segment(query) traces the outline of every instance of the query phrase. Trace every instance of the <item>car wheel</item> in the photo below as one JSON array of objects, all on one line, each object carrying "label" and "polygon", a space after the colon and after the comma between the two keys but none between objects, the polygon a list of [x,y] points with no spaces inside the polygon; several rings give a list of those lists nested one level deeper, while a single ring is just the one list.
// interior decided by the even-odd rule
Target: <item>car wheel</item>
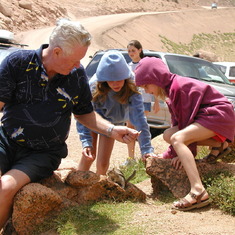
[{"label": "car wheel", "polygon": [[159,135],[163,133],[165,129],[159,129],[150,127],[151,139],[152,139]]}]

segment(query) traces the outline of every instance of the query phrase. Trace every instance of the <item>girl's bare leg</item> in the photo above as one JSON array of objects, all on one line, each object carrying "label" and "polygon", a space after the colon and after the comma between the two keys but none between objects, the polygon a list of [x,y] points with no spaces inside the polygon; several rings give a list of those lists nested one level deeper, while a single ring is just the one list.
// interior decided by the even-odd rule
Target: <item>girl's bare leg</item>
[{"label": "girl's bare leg", "polygon": [[96,152],[97,144],[98,134],[94,132],[91,132],[92,138],[92,145],[93,147],[92,152],[94,157],[92,158],[90,158],[86,157],[83,153],[81,159],[79,163],[78,170],[85,171],[89,171],[91,166],[94,161],[96,157]]},{"label": "girl's bare leg", "polygon": [[97,155],[97,160],[96,165],[97,169],[96,173],[100,175],[106,175],[107,171],[109,167],[110,159],[114,144],[115,140],[106,136],[100,135],[98,148]]},{"label": "girl's bare leg", "polygon": [[[127,143],[128,151],[128,157],[132,159],[136,158],[135,157],[135,141],[130,142],[128,145]],[[134,129],[134,127],[129,121],[126,123],[128,128],[130,128]]]},{"label": "girl's bare leg", "polygon": [[[206,140],[197,141],[197,145],[200,146],[219,147],[221,146],[221,142],[219,142],[212,138],[210,138]],[[166,142],[170,144],[171,140],[171,136],[180,130],[177,128],[179,127],[175,126],[173,127],[168,129],[164,131],[163,138]],[[219,150],[211,150],[211,154],[217,155],[219,154]],[[224,149],[228,147],[228,143],[226,140],[223,145]],[[215,135],[214,133],[212,137]]]},{"label": "girl's bare leg", "polygon": [[[187,146],[192,143],[201,141],[209,139],[215,135],[214,132],[204,127],[197,123],[193,123],[182,130],[180,130],[174,133],[170,138],[170,142],[173,147],[175,150],[185,170],[190,182],[191,188],[191,192],[197,195],[200,195],[205,189],[201,181],[200,177],[194,158],[193,154]],[[193,199],[189,194],[187,195],[186,195],[185,199],[192,203],[193,203],[197,200]],[[205,194],[203,199],[202,200],[207,198],[209,194]]]},{"label": "girl's bare leg", "polygon": [[163,134],[163,138],[166,142],[170,144],[171,138],[172,135],[178,131],[179,131],[178,127],[177,126],[173,126],[173,127],[166,129]]}]

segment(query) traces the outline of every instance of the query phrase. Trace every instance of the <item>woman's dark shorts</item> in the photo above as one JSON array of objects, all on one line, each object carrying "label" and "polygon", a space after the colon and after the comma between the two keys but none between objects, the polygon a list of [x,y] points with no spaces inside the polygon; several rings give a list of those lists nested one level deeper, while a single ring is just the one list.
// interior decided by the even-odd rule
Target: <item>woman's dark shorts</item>
[{"label": "woman's dark shorts", "polygon": [[44,178],[46,178],[52,175],[54,170],[58,169],[61,162],[61,159],[67,157],[67,147],[66,143],[59,145],[55,147],[43,150],[35,150],[28,148],[23,147],[14,142],[9,138],[7,136],[1,126],[0,128],[0,168],[3,176],[3,174],[12,169],[16,169],[21,171],[28,175],[32,182],[34,182]]}]

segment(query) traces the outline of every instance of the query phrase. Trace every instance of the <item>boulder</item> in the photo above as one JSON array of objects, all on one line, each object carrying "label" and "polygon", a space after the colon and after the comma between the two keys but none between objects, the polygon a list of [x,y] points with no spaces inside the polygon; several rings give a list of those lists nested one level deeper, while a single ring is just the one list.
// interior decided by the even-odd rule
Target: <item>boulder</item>
[{"label": "boulder", "polygon": [[[185,196],[190,190],[190,184],[184,168],[177,170],[171,165],[171,160],[169,159],[152,158],[148,158],[146,162],[146,170],[147,174],[151,176],[151,181],[153,189],[153,194],[156,198],[161,190],[166,190],[166,186],[172,193],[176,198],[181,198]],[[229,164],[221,162],[214,164],[210,164],[197,161],[196,160],[196,164],[200,175],[202,177],[210,172],[221,170],[229,170],[232,166]]]},{"label": "boulder", "polygon": [[11,3],[12,5],[11,1],[1,1],[0,4],[0,13],[4,14],[3,15],[7,17],[11,17],[12,15],[12,10]]},{"label": "boulder", "polygon": [[207,60],[211,62],[220,61],[219,57],[214,53],[212,52],[206,51],[199,49],[201,50],[199,50],[193,55],[196,57],[198,57],[202,59]]},{"label": "boulder", "polygon": [[32,3],[28,1],[26,1],[20,0],[19,3],[19,7],[24,8],[24,9],[32,11]]},{"label": "boulder", "polygon": [[[93,203],[92,202],[105,200],[122,201],[128,200],[135,201],[140,201],[142,202],[146,200],[146,194],[136,186],[128,182],[126,185],[125,189],[115,182],[111,181],[107,176],[100,176],[90,171],[78,171],[75,163],[70,162],[71,166],[70,168],[67,163],[63,162],[59,169],[50,177],[37,183],[30,183],[22,188],[16,195],[14,201],[13,212],[11,221],[6,228],[16,232],[19,235],[24,234],[22,235],[32,234],[39,224],[43,223],[46,220],[50,219],[54,216],[58,215],[61,210],[71,206]],[[63,169],[63,164],[65,164],[65,169]]]},{"label": "boulder", "polygon": [[30,235],[36,226],[44,221],[55,212],[61,209],[61,205],[63,201],[61,197],[57,193],[50,189],[38,183],[30,183],[22,188],[17,194],[14,200],[13,212],[12,217],[12,222],[17,234],[21,235]]}]

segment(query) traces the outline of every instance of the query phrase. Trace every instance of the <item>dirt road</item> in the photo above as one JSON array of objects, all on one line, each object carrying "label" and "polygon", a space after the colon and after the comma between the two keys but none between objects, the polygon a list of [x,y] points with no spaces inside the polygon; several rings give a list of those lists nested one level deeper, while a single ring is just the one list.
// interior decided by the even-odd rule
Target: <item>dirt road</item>
[{"label": "dirt road", "polygon": [[[175,42],[181,42],[186,43],[190,42],[194,34],[220,32],[233,32],[235,26],[234,22],[235,14],[235,8],[224,8],[216,11],[212,11],[209,9],[201,8],[203,9],[192,9],[163,12],[148,12],[130,13],[107,15],[85,18],[79,18],[76,20],[80,21],[91,34],[93,39],[87,54],[82,61],[82,65],[86,65],[89,61],[89,56],[94,54],[94,52],[100,49],[117,48],[125,48],[129,40],[134,39],[139,39],[145,49],[152,49],[162,51],[164,47],[159,36],[159,35],[164,36]],[[43,43],[47,43],[51,32],[54,26],[52,27],[38,29],[20,33],[16,37],[21,43],[29,45],[28,49],[36,49]]]}]

